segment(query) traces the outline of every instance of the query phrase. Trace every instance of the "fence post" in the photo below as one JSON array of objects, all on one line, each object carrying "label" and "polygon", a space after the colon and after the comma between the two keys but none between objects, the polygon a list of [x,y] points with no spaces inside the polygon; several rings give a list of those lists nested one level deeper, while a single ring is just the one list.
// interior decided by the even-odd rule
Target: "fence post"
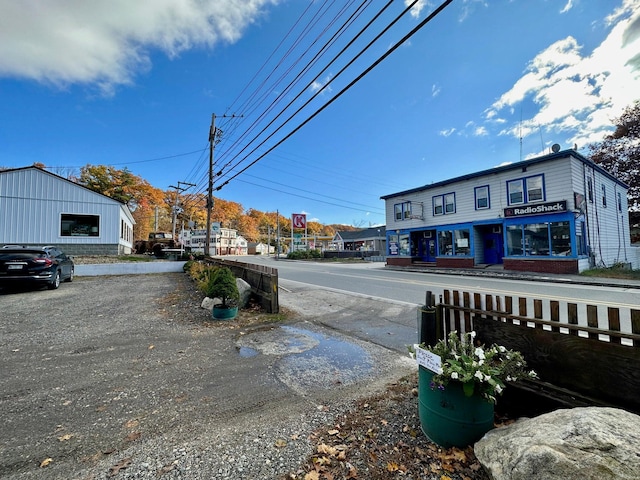
[{"label": "fence post", "polygon": [[431,291],[427,291],[425,305],[418,308],[417,323],[418,321],[418,340],[419,344],[434,345],[438,342],[438,324],[435,305],[435,299]]}]

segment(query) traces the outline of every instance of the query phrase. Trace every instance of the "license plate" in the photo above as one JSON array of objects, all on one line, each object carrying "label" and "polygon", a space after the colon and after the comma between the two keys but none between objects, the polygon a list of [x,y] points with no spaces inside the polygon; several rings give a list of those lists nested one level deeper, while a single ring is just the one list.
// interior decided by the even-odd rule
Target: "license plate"
[{"label": "license plate", "polygon": [[21,265],[7,265],[7,270],[21,270],[23,266]]}]

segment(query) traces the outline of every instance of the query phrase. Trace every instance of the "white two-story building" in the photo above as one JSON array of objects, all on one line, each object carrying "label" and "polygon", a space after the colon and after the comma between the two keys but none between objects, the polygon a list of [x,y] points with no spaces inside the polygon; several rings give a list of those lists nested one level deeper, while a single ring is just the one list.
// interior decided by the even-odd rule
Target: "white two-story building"
[{"label": "white two-story building", "polygon": [[576,273],[594,266],[610,266],[617,263],[631,264],[635,268],[639,268],[637,250],[631,246],[627,202],[627,186],[600,167],[573,150],[566,150],[384,196],[386,211],[387,265],[409,265],[417,262],[430,264],[440,267],[467,268],[501,263],[505,269],[554,273]]}]

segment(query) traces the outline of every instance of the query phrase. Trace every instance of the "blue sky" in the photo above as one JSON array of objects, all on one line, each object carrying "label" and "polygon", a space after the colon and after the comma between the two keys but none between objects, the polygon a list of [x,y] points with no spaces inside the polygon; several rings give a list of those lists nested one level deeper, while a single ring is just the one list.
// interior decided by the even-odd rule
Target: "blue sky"
[{"label": "blue sky", "polygon": [[[0,166],[14,168],[40,162],[64,177],[87,164],[126,168],[163,191],[180,182],[196,184],[187,192],[206,192],[209,130],[213,113],[222,132],[215,150],[217,196],[257,210],[302,213],[324,224],[338,223],[362,226],[384,224],[384,206],[380,196],[549,152],[553,143],[588,154],[587,144],[601,140],[624,108],[640,98],[640,3],[636,0],[454,0],[397,49],[393,47],[442,3],[420,0],[361,55],[357,55],[412,2],[394,1],[342,55],[337,55],[387,3],[382,1],[224,0],[205,2],[194,0],[42,0],[35,2],[0,0]],[[389,55],[360,80],[354,81],[379,58]]]}]

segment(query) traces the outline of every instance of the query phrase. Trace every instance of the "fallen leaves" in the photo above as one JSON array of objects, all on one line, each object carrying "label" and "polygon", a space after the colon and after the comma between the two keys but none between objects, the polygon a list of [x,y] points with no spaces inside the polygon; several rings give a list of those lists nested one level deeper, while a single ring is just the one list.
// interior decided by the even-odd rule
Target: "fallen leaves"
[{"label": "fallen leaves", "polygon": [[120,471],[121,470],[125,469],[131,465],[132,463],[132,459],[130,458],[125,458],[121,460],[117,463],[117,464],[109,468],[109,476],[116,476]]},{"label": "fallen leaves", "polygon": [[53,459],[51,458],[45,458],[40,464],[40,468],[44,468],[49,466],[53,461]]},{"label": "fallen leaves", "polygon": [[444,449],[429,441],[421,432],[415,385],[417,379],[410,376],[393,385],[387,391],[359,402],[353,410],[335,418],[332,425],[316,431],[310,438],[316,444],[315,452],[306,460],[304,477],[300,471],[287,478],[310,480],[357,479],[434,478],[441,480],[487,480],[487,476],[476,459],[471,447],[463,449],[454,448]]}]

